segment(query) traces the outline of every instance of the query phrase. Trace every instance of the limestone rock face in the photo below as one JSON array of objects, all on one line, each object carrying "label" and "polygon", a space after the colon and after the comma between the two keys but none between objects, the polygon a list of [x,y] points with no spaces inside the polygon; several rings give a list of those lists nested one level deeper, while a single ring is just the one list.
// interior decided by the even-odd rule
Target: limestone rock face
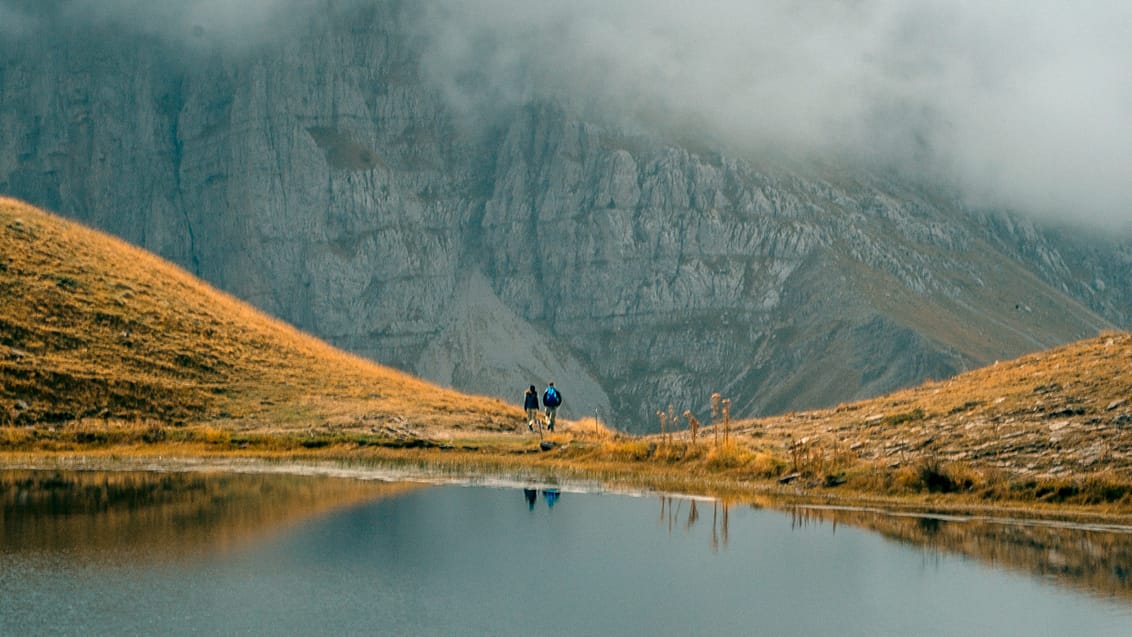
[{"label": "limestone rock face", "polygon": [[495,388],[499,395],[520,402],[527,387],[534,384],[540,395],[550,381],[561,387],[564,378],[571,390],[560,409],[576,418],[611,413],[611,405],[601,383],[569,349],[561,346],[553,335],[539,329],[512,311],[495,294],[488,280],[477,272],[465,277],[452,299],[438,314],[440,335],[424,349],[415,366],[418,373],[437,382],[450,386],[471,387],[485,386]]},{"label": "limestone rock face", "polygon": [[597,416],[624,429],[654,428],[656,410],[690,408],[704,421],[711,392],[731,396],[737,417],[832,404],[889,390],[1128,324],[1132,302],[1131,244],[1045,228],[1006,214],[967,210],[951,196],[866,172],[797,169],[668,142],[660,132],[628,131],[588,118],[564,103],[538,100],[503,109],[490,121],[471,125],[420,72],[421,43],[405,27],[403,3],[331,11],[288,37],[240,48],[183,45],[137,34],[123,37],[80,26],[56,37],[0,38],[0,191],[96,225],[170,259],[226,290],[343,348],[460,388],[519,401],[525,386],[554,380],[565,392],[564,417]]}]

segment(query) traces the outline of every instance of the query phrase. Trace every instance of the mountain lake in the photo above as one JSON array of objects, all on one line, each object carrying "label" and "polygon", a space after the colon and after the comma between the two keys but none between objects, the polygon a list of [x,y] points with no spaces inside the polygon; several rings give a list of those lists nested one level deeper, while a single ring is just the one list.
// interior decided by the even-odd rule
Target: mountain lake
[{"label": "mountain lake", "polygon": [[322,476],[225,472],[129,472],[0,470],[0,635],[839,635],[1132,636],[1132,530],[1127,527],[906,514],[864,509],[740,503],[653,494],[615,494],[578,486],[542,484],[440,485]]}]

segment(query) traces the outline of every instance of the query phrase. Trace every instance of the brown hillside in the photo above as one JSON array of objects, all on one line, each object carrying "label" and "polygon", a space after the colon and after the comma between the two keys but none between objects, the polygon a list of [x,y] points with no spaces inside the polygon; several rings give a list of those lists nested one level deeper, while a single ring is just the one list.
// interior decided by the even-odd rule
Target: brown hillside
[{"label": "brown hillside", "polygon": [[837,458],[846,456],[890,468],[923,466],[927,463],[949,463],[1016,476],[1038,478],[1081,478],[1106,472],[1124,480],[1132,476],[1132,334],[1112,332],[1045,352],[1033,354],[890,395],[831,409],[736,423],[741,436],[789,448],[801,462],[833,464]]},{"label": "brown hillside", "polygon": [[53,427],[88,421],[105,423],[150,422],[162,425],[208,425],[231,431],[334,429],[400,438],[425,437],[450,429],[493,431],[514,429],[521,419],[519,411],[498,401],[459,394],[339,351],[209,286],[170,263],[116,239],[7,198],[0,201],[0,426],[47,425]]}]

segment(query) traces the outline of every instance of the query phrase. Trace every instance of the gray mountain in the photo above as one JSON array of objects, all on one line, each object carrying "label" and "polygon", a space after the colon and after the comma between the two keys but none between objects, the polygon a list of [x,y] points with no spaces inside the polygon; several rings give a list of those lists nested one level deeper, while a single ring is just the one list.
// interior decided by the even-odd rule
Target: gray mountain
[{"label": "gray mountain", "polygon": [[473,122],[422,70],[423,39],[407,26],[412,3],[342,4],[267,38],[237,46],[219,41],[199,24],[177,37],[107,21],[68,19],[63,0],[26,6],[56,28],[0,38],[0,191],[108,230],[181,265],[218,286],[341,347],[458,388],[519,400],[526,385],[554,380],[565,392],[567,417],[594,415],[632,431],[655,427],[655,412],[671,404],[704,414],[712,391],[732,397],[735,414],[752,415],[826,405],[872,395],[1129,324],[1132,306],[1132,242],[1052,227],[1013,214],[972,209],[946,190],[875,172],[770,161],[677,140],[660,128],[619,126],[563,99],[502,102],[493,116]]}]

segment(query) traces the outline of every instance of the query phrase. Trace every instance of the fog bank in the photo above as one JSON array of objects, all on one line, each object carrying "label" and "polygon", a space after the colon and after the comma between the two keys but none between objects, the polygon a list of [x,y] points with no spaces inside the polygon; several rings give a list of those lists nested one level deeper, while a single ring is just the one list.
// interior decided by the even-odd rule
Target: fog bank
[{"label": "fog bank", "polygon": [[[975,205],[1008,207],[1065,221],[1083,221],[1103,226],[1132,224],[1132,12],[1132,2],[1105,0],[1077,4],[1042,0],[1003,0],[991,3],[972,0],[706,0],[694,3],[671,0],[421,0],[401,3],[414,34],[426,45],[421,69],[460,112],[473,117],[538,98],[563,99],[621,121],[665,129],[678,139],[701,139],[753,157],[772,154],[875,163],[959,186]],[[61,25],[95,25],[158,37],[188,48],[268,44],[326,14],[384,2],[378,0],[0,0],[0,39],[24,38]]]},{"label": "fog bank", "polygon": [[1121,2],[1060,3],[1013,0],[991,3],[962,0],[827,0],[823,2],[719,0],[691,3],[666,0],[535,2],[519,0],[482,0],[467,3],[433,2],[422,25],[432,42],[424,67],[458,106],[475,110],[542,96],[564,96],[620,114],[660,122],[680,133],[702,133],[755,154],[770,151],[874,161],[957,183],[976,204],[1012,207],[1065,220],[1110,223],[1132,221],[1132,78],[1132,5]]}]

